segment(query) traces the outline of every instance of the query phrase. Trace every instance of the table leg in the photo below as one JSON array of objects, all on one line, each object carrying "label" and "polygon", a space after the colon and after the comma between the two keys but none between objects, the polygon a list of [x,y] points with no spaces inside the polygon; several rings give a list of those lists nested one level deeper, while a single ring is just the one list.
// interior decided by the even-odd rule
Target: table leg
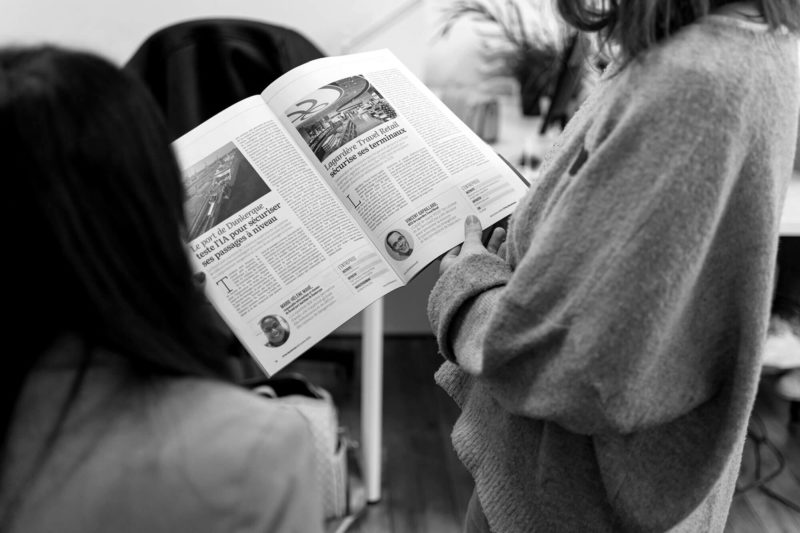
[{"label": "table leg", "polygon": [[381,494],[382,414],[383,372],[383,300],[379,299],[364,310],[362,315],[363,319],[362,348],[361,352],[362,364],[361,425],[366,495],[368,504],[380,501]]}]

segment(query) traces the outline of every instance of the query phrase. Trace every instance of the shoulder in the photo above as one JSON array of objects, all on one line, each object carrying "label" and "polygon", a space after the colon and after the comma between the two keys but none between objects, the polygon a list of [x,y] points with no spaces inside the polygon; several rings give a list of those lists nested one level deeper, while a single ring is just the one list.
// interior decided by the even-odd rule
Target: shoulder
[{"label": "shoulder", "polygon": [[684,28],[670,38],[650,49],[618,70],[605,74],[598,87],[601,91],[595,113],[591,120],[590,141],[600,142],[616,131],[630,131],[666,142],[684,144],[711,134],[728,138],[739,136],[750,137],[753,130],[763,129],[769,118],[788,109],[797,93],[797,49],[792,40],[772,32],[759,33],[728,26],[723,23],[703,21]]},{"label": "shoulder", "polygon": [[694,117],[698,117],[695,112],[699,109],[705,111],[699,116],[723,112],[734,107],[731,98],[736,98],[737,79],[741,73],[741,69],[733,65],[720,61],[722,54],[721,46],[712,39],[713,44],[705,42],[703,31],[688,27],[682,33],[644,53],[630,62],[619,74],[618,86],[620,98],[630,108],[647,108],[651,113],[662,109],[672,115],[686,111]]},{"label": "shoulder", "polygon": [[[797,65],[795,40],[774,30],[742,27],[739,22],[728,17],[714,16],[701,20],[682,29],[668,39],[644,53],[641,59],[633,62],[630,69],[631,83],[645,87],[654,94],[713,99],[718,104],[711,109],[734,109],[737,103],[763,101],[770,104],[774,85],[789,87],[796,82]],[[747,114],[748,109],[736,109]]]},{"label": "shoulder", "polygon": [[[259,396],[245,389],[227,383],[191,378],[184,378],[170,381],[162,386],[159,393],[162,397],[160,402],[162,413],[156,418],[173,425],[182,437],[201,444],[195,448],[201,454],[203,449],[218,446],[223,449],[244,451],[250,446],[258,446],[264,453],[271,449],[278,453],[283,453],[288,445],[301,446],[309,434],[308,423],[297,409]],[[239,460],[233,453],[226,453],[234,460]]]},{"label": "shoulder", "polygon": [[[256,530],[285,531],[304,530],[315,531],[320,508],[314,485],[314,456],[313,441],[308,422],[297,409],[256,395],[246,390],[227,384],[197,379],[180,379],[163,386],[160,412],[150,418],[157,420],[162,435],[167,435],[159,455],[161,466],[172,474],[168,478],[179,486],[191,486],[187,506],[210,506],[231,519],[249,524]],[[306,523],[299,529],[291,529],[299,523]]]},{"label": "shoulder", "polygon": [[[29,498],[20,522],[25,530],[97,531],[102,523],[107,530],[160,532],[164,531],[317,532],[322,528],[321,508],[315,483],[313,442],[307,420],[295,409],[261,397],[230,384],[193,378],[130,379],[130,375],[115,368],[93,369],[41,473],[42,487],[52,486],[55,479],[72,488]],[[25,451],[13,474],[29,474],[28,462],[39,459],[34,442],[43,441],[52,426],[37,421],[38,409],[59,413],[54,399],[68,392],[69,383],[60,370],[39,372],[24,406],[25,424],[14,431],[13,445]],[[39,529],[28,524],[51,524]]]}]

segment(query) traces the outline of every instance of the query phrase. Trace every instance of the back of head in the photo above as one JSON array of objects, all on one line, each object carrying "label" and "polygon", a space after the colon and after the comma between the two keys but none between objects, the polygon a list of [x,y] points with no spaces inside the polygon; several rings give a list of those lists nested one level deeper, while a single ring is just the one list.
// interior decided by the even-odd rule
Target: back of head
[{"label": "back of head", "polygon": [[162,118],[143,85],[108,62],[88,53],[42,47],[0,50],[0,140],[13,228],[8,258],[13,271],[9,302],[15,317],[10,333],[22,348],[4,371],[0,447],[5,440],[12,408],[24,380],[42,352],[62,334],[73,334],[85,341],[87,357],[96,347],[119,353],[142,373],[223,375],[225,366],[214,331],[207,326],[208,314],[199,291],[195,288],[181,235],[184,226],[183,192],[179,173]]}]

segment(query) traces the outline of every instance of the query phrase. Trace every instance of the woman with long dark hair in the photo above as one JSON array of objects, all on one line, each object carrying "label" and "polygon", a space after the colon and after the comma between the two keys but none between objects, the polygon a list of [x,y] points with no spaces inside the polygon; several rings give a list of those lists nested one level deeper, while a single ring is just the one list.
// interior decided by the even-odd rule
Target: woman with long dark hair
[{"label": "woman with long dark hair", "polygon": [[734,491],[750,413],[756,392],[771,300],[781,206],[791,172],[800,100],[796,33],[800,30],[800,4],[795,0],[726,1],[722,0],[557,0],[561,14],[577,29],[598,32],[615,57],[542,165],[538,187],[520,202],[506,234],[498,229],[483,248],[478,219],[466,220],[466,243],[444,256],[427,311],[446,361],[435,377],[462,408],[452,436],[456,451],[476,482],[468,513],[467,531],[519,532],[632,531],[722,532]]},{"label": "woman with long dark hair", "polygon": [[195,286],[182,236],[185,231],[181,178],[160,113],[139,81],[95,55],[47,47],[0,50],[0,135],[9,225],[18,228],[8,234],[6,266],[13,278],[7,286],[6,308],[14,317],[7,333],[17,341],[3,362],[0,413],[0,529],[5,532],[180,531],[321,531],[321,509],[314,485],[311,437],[304,419],[297,411],[276,405],[235,386],[228,374],[224,342],[200,290]]}]

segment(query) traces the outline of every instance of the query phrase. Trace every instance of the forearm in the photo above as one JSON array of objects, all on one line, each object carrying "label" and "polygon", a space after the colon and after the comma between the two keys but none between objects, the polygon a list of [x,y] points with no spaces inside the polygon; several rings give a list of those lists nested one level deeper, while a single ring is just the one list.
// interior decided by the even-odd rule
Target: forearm
[{"label": "forearm", "polygon": [[481,346],[494,304],[511,275],[511,269],[503,259],[493,254],[487,253],[466,258],[443,273],[433,289],[428,302],[428,317],[439,344],[440,353],[448,359],[459,364],[466,371],[473,374],[480,373],[484,367]]}]

